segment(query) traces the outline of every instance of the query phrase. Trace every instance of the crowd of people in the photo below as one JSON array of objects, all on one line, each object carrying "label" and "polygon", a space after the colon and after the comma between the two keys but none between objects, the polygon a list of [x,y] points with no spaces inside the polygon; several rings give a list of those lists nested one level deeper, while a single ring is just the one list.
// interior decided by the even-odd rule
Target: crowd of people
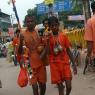
[{"label": "crowd of people", "polygon": [[[25,30],[17,29],[15,33],[15,35],[11,42],[11,45],[14,46],[10,49],[9,54],[11,53],[11,56],[13,53],[13,58],[14,64],[16,67],[19,62],[20,68],[25,68],[27,72],[29,84],[32,86],[33,91],[33,95],[45,95],[46,89],[47,75],[46,66],[49,65],[50,65],[50,69],[51,81],[52,84],[56,84],[58,89],[59,95],[64,95],[64,87],[66,87],[66,95],[70,95],[70,94],[72,87],[72,78],[71,67],[72,67],[74,74],[77,74],[76,60],[78,55],[78,52],[75,58],[74,55],[71,50],[71,44],[66,34],[65,34],[59,29],[60,25],[58,18],[54,16],[52,16],[43,20],[43,25],[45,28],[41,35],[39,35],[39,31],[36,29],[35,28],[37,23],[35,17],[28,14],[28,15],[25,16],[25,22],[26,28]],[[85,65],[84,69],[83,74],[85,74],[87,66],[91,61],[93,55],[94,64],[95,62],[95,1],[91,4],[92,12],[93,10],[93,15],[87,22],[85,29],[85,33],[84,37],[87,42],[87,52]],[[31,73],[33,75],[30,77]],[[1,85],[1,80],[0,83]],[[62,84],[65,83],[64,85]]]},{"label": "crowd of people", "polygon": [[[21,31],[20,35],[19,36],[19,42],[16,46],[16,47],[18,50],[19,51],[15,51],[16,55],[17,55],[17,59],[19,59],[19,63],[21,68],[23,68],[23,63],[21,62],[23,58],[23,62],[25,63],[28,58],[28,62],[29,61],[32,72],[32,78],[29,78],[29,82],[31,86],[32,85],[34,95],[45,95],[46,89],[46,83],[47,79],[46,72],[46,61],[43,61],[43,58],[48,57],[48,59],[47,61],[49,62],[51,74],[51,80],[52,84],[56,84],[58,88],[59,94],[60,95],[64,95],[64,87],[63,82],[65,82],[66,86],[66,95],[69,95],[71,91],[71,84],[72,76],[70,67],[69,58],[72,62],[72,65],[74,73],[75,74],[77,74],[77,71],[76,66],[74,61],[73,56],[70,50],[70,44],[69,40],[66,35],[59,31],[59,22],[58,18],[57,18],[53,16],[49,18],[48,19],[46,24],[46,20],[43,21],[43,25],[46,26],[45,29],[46,30],[41,37],[39,36],[38,31],[35,30],[36,22],[35,17],[33,16],[28,15],[25,17],[25,21],[26,27],[27,27],[25,31]],[[27,51],[25,53],[24,51],[26,47],[27,49]],[[38,92],[38,86],[40,90],[40,93]],[[47,28],[48,26],[48,30]]]}]

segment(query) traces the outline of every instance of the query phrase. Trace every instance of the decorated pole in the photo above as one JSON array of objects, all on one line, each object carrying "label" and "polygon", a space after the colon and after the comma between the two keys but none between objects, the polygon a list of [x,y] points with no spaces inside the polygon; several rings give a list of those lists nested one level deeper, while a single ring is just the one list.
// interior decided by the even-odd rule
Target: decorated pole
[{"label": "decorated pole", "polygon": [[7,3],[10,4],[11,2],[13,6],[13,10],[15,14],[18,24],[18,28],[21,29],[21,25],[19,19],[17,11],[15,4],[15,0],[11,0]]}]

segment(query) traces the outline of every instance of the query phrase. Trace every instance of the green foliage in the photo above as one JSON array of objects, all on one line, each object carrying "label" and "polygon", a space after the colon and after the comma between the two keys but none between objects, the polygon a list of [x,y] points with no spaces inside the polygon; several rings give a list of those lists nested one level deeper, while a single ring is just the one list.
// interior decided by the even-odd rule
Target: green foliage
[{"label": "green foliage", "polygon": [[[59,19],[64,22],[65,25],[66,23],[66,26],[71,24],[72,25],[73,24],[74,25],[74,22],[75,24],[75,26],[77,22],[78,23],[78,24],[82,22],[80,21],[78,22],[79,21],[75,22],[72,21],[72,22],[67,20],[69,15],[76,15],[83,14],[83,5],[82,0],[72,0],[72,1],[73,6],[71,11],[63,11],[58,13],[59,15]],[[37,19],[37,23],[39,23],[37,24],[42,23],[43,19],[47,17],[47,14],[43,14],[41,15],[37,14],[37,7],[33,8],[35,9],[29,9],[27,10],[27,14],[34,15]],[[58,1],[64,1],[62,0],[55,0],[55,2]],[[71,1],[71,0],[70,0],[70,1]]]}]

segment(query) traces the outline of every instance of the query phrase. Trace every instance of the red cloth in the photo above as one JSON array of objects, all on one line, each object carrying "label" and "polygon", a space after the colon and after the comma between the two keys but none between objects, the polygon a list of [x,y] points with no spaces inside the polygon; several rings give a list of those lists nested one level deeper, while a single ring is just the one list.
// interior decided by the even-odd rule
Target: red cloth
[{"label": "red cloth", "polygon": [[23,68],[21,68],[20,71],[17,82],[20,87],[26,87],[28,83],[28,81],[27,70]]}]

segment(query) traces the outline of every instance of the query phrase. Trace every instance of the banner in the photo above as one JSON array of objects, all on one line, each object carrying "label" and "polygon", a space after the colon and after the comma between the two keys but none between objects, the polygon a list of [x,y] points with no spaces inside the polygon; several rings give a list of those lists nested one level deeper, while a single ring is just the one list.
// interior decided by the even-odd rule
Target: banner
[{"label": "banner", "polygon": [[72,16],[68,16],[68,20],[70,21],[74,20],[72,21],[79,20],[85,20],[85,16],[83,15],[70,15]]},{"label": "banner", "polygon": [[[62,0],[64,1],[59,1],[54,3],[53,1],[53,10],[56,12],[67,11],[71,11],[72,9],[72,2],[69,1],[71,0]],[[44,3],[40,3],[42,4],[37,4],[37,13],[39,14],[43,14],[48,13],[49,9],[48,4],[50,4],[49,2],[47,5]],[[47,1],[49,0],[45,0]]]}]

